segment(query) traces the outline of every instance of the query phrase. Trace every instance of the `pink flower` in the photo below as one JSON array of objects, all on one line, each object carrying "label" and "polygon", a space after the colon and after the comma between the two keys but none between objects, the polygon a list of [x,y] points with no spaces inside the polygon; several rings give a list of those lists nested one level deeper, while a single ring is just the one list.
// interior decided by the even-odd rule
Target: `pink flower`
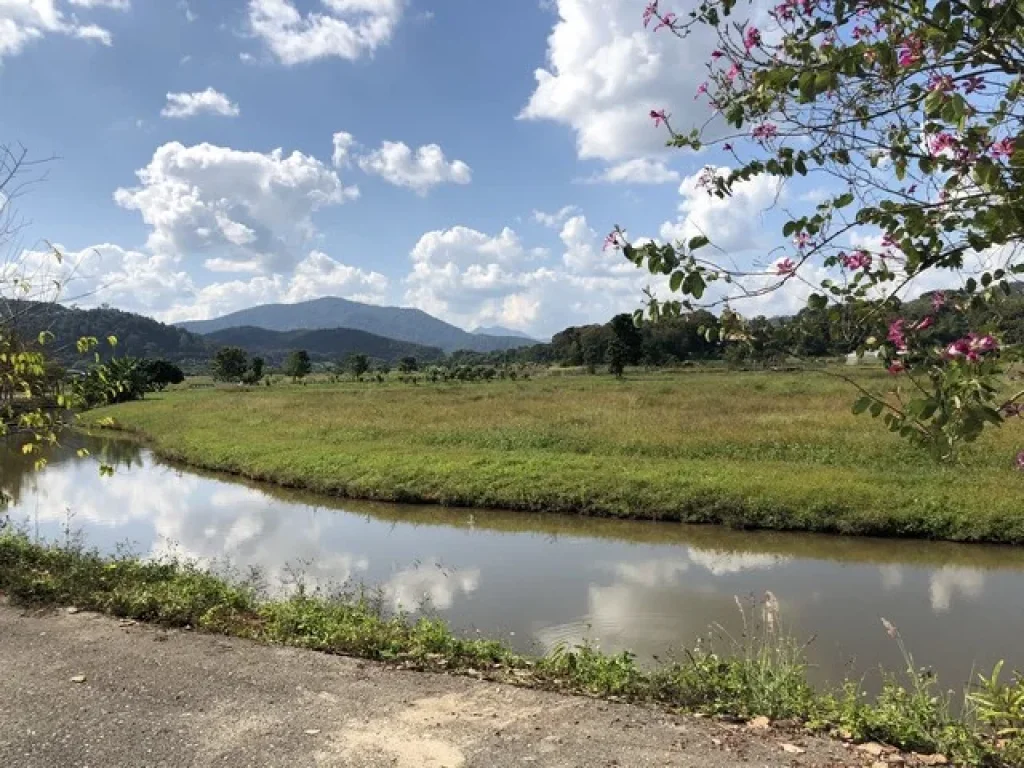
[{"label": "pink flower", "polygon": [[971,350],[982,354],[999,351],[999,343],[992,335],[987,335],[979,337],[971,333],[968,337],[969,346]]},{"label": "pink flower", "polygon": [[1018,470],[1024,471],[1024,450],[1017,455],[1016,460],[1016,466]]},{"label": "pink flower", "polygon": [[932,91],[936,91],[944,93],[954,90],[955,86],[953,78],[949,75],[933,73],[929,78],[928,83],[928,90]]},{"label": "pink flower", "polygon": [[783,3],[776,6],[774,10],[775,15],[781,20],[790,20],[794,17],[794,13],[792,7],[789,3]]},{"label": "pink flower", "polygon": [[891,364],[887,369],[890,374],[896,375],[905,371],[906,367],[904,363],[898,361]]},{"label": "pink flower", "polygon": [[957,146],[957,140],[950,134],[945,132],[941,132],[930,138],[928,142],[930,154],[934,156],[940,155],[944,152],[951,149],[955,150]]},{"label": "pink flower", "polygon": [[607,250],[610,248],[621,248],[620,237],[618,230],[614,230],[607,235],[604,241],[603,250]]},{"label": "pink flower", "polygon": [[920,40],[914,37],[908,37],[903,43],[900,48],[898,61],[900,66],[906,68],[911,66],[918,62],[921,58],[923,45]]},{"label": "pink flower", "polygon": [[654,0],[653,2],[649,2],[645,8],[643,14],[643,24],[646,29],[649,25],[650,21],[658,14],[658,0]]},{"label": "pink flower", "polygon": [[780,275],[793,275],[796,271],[796,265],[790,258],[785,258],[776,263],[776,272]]},{"label": "pink flower", "polygon": [[861,38],[868,37],[872,34],[871,28],[864,26],[856,26],[852,31],[852,37],[856,40],[860,40]]},{"label": "pink flower", "polygon": [[751,133],[752,137],[761,141],[774,138],[777,136],[777,127],[772,122],[765,122],[755,127]]},{"label": "pink flower", "polygon": [[727,73],[727,77],[730,81],[735,79],[740,73],[741,69],[738,63],[733,62],[731,67]]},{"label": "pink flower", "polygon": [[947,301],[945,293],[940,291],[933,294],[931,300],[933,311],[938,311],[944,307]]},{"label": "pink flower", "polygon": [[890,248],[897,247],[897,244],[891,234],[887,233],[882,236],[881,244],[883,248]]},{"label": "pink flower", "polygon": [[897,318],[890,323],[888,331],[887,338],[899,351],[905,351],[907,347],[907,343],[904,329],[905,321],[901,318]]},{"label": "pink flower", "polygon": [[935,321],[933,316],[926,316],[920,321],[914,325],[913,330],[918,331],[922,331],[926,330],[934,325]]},{"label": "pink flower", "polygon": [[961,339],[950,344],[946,347],[943,354],[947,359],[954,360],[966,357],[969,355],[970,351],[969,346],[965,340]]},{"label": "pink flower", "polygon": [[751,26],[746,28],[743,39],[746,50],[750,50],[761,45],[761,35],[758,29]]},{"label": "pink flower", "polygon": [[664,122],[666,125],[669,118],[664,109],[659,110],[650,110],[650,118],[654,120],[655,127],[661,126]]},{"label": "pink flower", "polygon": [[661,17],[660,23],[656,26],[654,31],[656,32],[662,28],[667,28],[671,29],[673,28],[677,18],[675,13],[668,13]]},{"label": "pink flower", "polygon": [[984,79],[980,76],[976,75],[967,78],[963,83],[963,89],[966,94],[970,94],[978,91],[986,90],[986,85]]},{"label": "pink flower", "polygon": [[702,95],[708,93],[708,83],[704,82],[698,86],[696,94],[694,98],[697,99]]},{"label": "pink flower", "polygon": [[793,241],[796,246],[801,250],[807,247],[811,243],[811,239],[809,234],[805,232],[800,232],[797,236]]},{"label": "pink flower", "polygon": [[839,258],[844,267],[852,271],[868,268],[872,262],[872,257],[866,250],[860,250],[852,254],[841,253]]},{"label": "pink flower", "polygon": [[997,158],[1004,157],[1009,158],[1014,152],[1014,140],[1006,138],[994,143],[990,146],[989,151],[993,158]]}]

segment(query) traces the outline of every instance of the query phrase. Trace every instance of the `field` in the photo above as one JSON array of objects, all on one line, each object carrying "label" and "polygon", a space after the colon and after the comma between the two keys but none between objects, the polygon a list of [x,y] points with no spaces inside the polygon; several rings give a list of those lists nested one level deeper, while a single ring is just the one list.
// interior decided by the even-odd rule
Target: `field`
[{"label": "field", "polygon": [[[1024,445],[1024,421],[1016,420],[988,433],[964,454],[962,465],[944,469],[866,416],[852,415],[853,389],[843,381],[815,372],[767,373],[688,371],[673,374],[635,375],[619,381],[607,376],[547,377],[515,382],[416,384],[337,383],[277,384],[273,387],[184,389],[89,413],[90,420],[112,419],[116,427],[144,435],[161,455],[195,465],[325,493],[373,499],[719,523],[740,527],[820,531],[849,534],[1024,543],[1024,474],[1013,467],[1013,457]],[[885,373],[858,372],[867,383]]]}]

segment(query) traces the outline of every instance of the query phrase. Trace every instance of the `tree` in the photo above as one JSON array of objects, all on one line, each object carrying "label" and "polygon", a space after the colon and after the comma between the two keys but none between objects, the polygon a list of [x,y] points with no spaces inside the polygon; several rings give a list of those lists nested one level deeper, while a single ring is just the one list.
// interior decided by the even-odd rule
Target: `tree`
[{"label": "tree", "polygon": [[[804,284],[813,289],[808,306],[823,312],[835,338],[860,351],[873,348],[895,378],[890,392],[863,391],[854,409],[884,419],[889,429],[929,447],[941,459],[955,461],[960,444],[977,438],[986,424],[999,425],[1024,394],[1000,395],[1001,364],[1016,354],[989,327],[980,326],[948,345],[937,344],[933,329],[947,313],[964,314],[995,302],[1010,291],[1010,275],[1024,273],[1018,246],[1024,238],[1024,62],[1019,50],[1024,8],[1018,4],[972,0],[835,0],[784,0],[770,11],[772,31],[764,35],[734,0],[704,0],[683,18],[653,2],[644,10],[643,23],[683,39],[702,27],[718,38],[706,82],[698,91],[721,117],[693,130],[678,130],[665,110],[651,110],[650,117],[668,130],[670,145],[698,150],[717,147],[730,160],[731,168],[707,166],[698,183],[710,194],[725,199],[764,177],[781,188],[811,173],[831,180],[828,198],[803,212],[791,211],[780,233],[793,242],[770,266],[745,268],[704,254],[715,233],[702,233],[683,243],[631,245],[618,227],[609,236],[607,245],[621,248],[631,261],[665,277],[682,299],[665,301],[651,295],[647,310],[654,319],[704,305],[722,305],[722,337],[729,343],[747,343],[751,333],[734,307],[745,299]],[[936,298],[931,314],[913,323],[898,313],[899,301],[909,284],[930,272],[961,288],[962,302]],[[883,339],[872,332],[883,316],[889,324]],[[959,277],[963,268],[977,275]]]},{"label": "tree", "polygon": [[223,347],[217,351],[212,364],[212,370],[214,378],[219,381],[237,383],[242,381],[248,368],[248,360],[246,352],[241,347]]},{"label": "tree", "polygon": [[180,367],[165,360],[144,360],[142,365],[151,389],[155,391],[161,391],[170,385],[182,383],[186,377]]},{"label": "tree", "polygon": [[292,377],[293,381],[297,381],[308,375],[312,369],[312,364],[307,350],[294,350],[288,356],[284,364],[283,370],[285,374]]},{"label": "tree", "polygon": [[643,352],[643,338],[633,317],[628,314],[620,314],[613,317],[610,322],[610,326],[616,340],[622,345],[625,356],[626,363],[634,365],[639,362]]},{"label": "tree", "polygon": [[362,376],[366,374],[370,367],[369,358],[364,354],[352,354],[348,359],[348,368],[357,380],[361,380]]},{"label": "tree", "polygon": [[411,356],[406,356],[399,359],[398,368],[399,372],[404,373],[411,373],[418,370],[418,366],[416,358]]},{"label": "tree", "polygon": [[243,383],[250,385],[256,385],[262,380],[265,366],[265,360],[261,357],[257,356],[252,358],[248,368],[242,379]]},{"label": "tree", "polygon": [[609,372],[618,378],[622,379],[628,354],[628,349],[617,337],[608,344],[605,359],[608,365]]}]

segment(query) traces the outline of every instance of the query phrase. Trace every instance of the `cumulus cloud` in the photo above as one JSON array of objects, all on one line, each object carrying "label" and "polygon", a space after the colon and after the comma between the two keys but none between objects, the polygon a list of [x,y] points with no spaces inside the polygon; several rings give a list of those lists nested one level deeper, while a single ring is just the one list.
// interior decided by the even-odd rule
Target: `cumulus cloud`
[{"label": "cumulus cloud", "polygon": [[241,113],[237,104],[230,101],[227,96],[211,87],[207,87],[204,91],[187,93],[189,92],[167,93],[167,103],[161,112],[162,116],[170,118],[188,118],[204,113],[219,115],[233,118]]},{"label": "cumulus cloud", "polygon": [[71,5],[86,8],[104,8],[122,11],[128,11],[131,7],[131,0],[69,0]]},{"label": "cumulus cloud", "polygon": [[678,172],[667,167],[663,161],[650,158],[635,158],[609,167],[587,179],[588,183],[631,184],[653,185],[680,182],[680,176]]},{"label": "cumulus cloud", "polygon": [[351,167],[351,150],[357,145],[354,137],[351,133],[343,132],[336,132],[333,136],[333,146],[332,163],[337,168],[346,168]]},{"label": "cumulus cloud", "polygon": [[282,272],[293,266],[297,255],[317,232],[311,216],[322,208],[339,205],[358,196],[358,188],[344,186],[336,172],[317,159],[296,151],[286,156],[280,148],[267,153],[237,150],[205,143],[188,147],[174,141],[157,148],[149,165],[137,172],[139,186],[117,189],[113,199],[124,208],[138,211],[151,230],[146,247],[155,254],[206,254],[226,262],[246,263],[263,272]]},{"label": "cumulus cloud", "polygon": [[[433,144],[422,146],[414,151],[407,145],[401,142],[384,141],[379,148],[359,157],[357,161],[360,169],[369,174],[378,175],[389,183],[414,190],[417,194],[424,195],[435,186],[445,183],[468,184],[472,181],[472,169],[461,160],[448,161],[439,145]],[[335,145],[337,155],[337,135]]]},{"label": "cumulus cloud", "polygon": [[253,34],[263,40],[277,61],[289,66],[324,58],[336,57],[348,60],[355,60],[374,53],[376,49],[389,41],[403,14],[405,0],[320,0],[321,9],[303,15],[290,0],[249,0],[248,21]]},{"label": "cumulus cloud", "polygon": [[549,213],[538,210],[532,212],[533,218],[536,222],[550,228],[557,228],[562,224],[570,217],[580,212],[579,206],[571,205],[567,205],[555,212]]},{"label": "cumulus cloud", "polygon": [[535,72],[536,88],[520,115],[524,119],[553,121],[567,126],[575,132],[578,154],[584,158],[598,158],[615,161],[664,151],[666,133],[653,126],[648,116],[651,109],[666,109],[674,115],[674,126],[683,133],[712,115],[703,102],[692,99],[699,84],[707,78],[704,66],[715,43],[712,35],[697,33],[682,41],[671,35],[643,29],[641,18],[643,4],[632,0],[555,0],[558,17],[548,39],[547,64]]},{"label": "cumulus cloud", "polygon": [[[69,19],[57,8],[55,0],[3,0],[0,4],[0,62],[4,58],[20,54],[28,44],[51,34],[60,34],[110,45],[112,41],[110,32],[94,24],[80,24],[76,18]],[[93,6],[80,3],[84,8]]]}]

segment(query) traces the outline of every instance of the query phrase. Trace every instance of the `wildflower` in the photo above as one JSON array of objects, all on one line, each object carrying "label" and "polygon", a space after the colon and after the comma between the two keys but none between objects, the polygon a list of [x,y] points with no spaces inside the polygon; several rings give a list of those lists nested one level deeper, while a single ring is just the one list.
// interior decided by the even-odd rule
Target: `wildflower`
[{"label": "wildflower", "polygon": [[793,241],[796,246],[801,250],[807,247],[811,242],[810,235],[805,232],[800,232],[797,236]]},{"label": "wildflower", "polygon": [[868,268],[872,262],[872,257],[866,250],[859,250],[852,254],[841,253],[839,258],[844,267],[852,271]]},{"label": "wildflower", "polygon": [[604,241],[603,250],[607,250],[610,248],[617,248],[621,247],[620,238],[620,234],[618,230],[614,230],[608,234]]},{"label": "wildflower", "polygon": [[963,81],[963,89],[966,94],[970,94],[978,91],[986,90],[986,85],[984,79],[980,76],[976,75],[969,77]]},{"label": "wildflower", "polygon": [[666,125],[669,117],[664,109],[659,110],[650,110],[650,118],[654,120],[655,127],[660,127],[664,122]]},{"label": "wildflower", "polygon": [[1003,139],[992,144],[988,150],[993,158],[1007,157],[1008,158],[1014,153],[1014,141],[1011,139]]},{"label": "wildflower", "polygon": [[751,135],[760,141],[762,141],[776,137],[778,132],[776,125],[768,121],[757,126],[752,130]]},{"label": "wildflower", "polygon": [[924,331],[933,326],[935,321],[933,316],[926,316],[920,321],[914,325],[913,330],[918,331]]},{"label": "wildflower", "polygon": [[888,372],[892,375],[897,375],[905,371],[906,367],[904,363],[898,361],[891,364],[888,368]]},{"label": "wildflower", "polygon": [[745,48],[749,51],[761,45],[761,35],[759,31],[756,27],[751,26],[746,28],[743,39]]},{"label": "wildflower", "polygon": [[944,93],[954,90],[955,86],[953,79],[950,75],[933,73],[929,78],[927,87],[929,91],[934,91]]},{"label": "wildflower", "polygon": [[790,20],[794,18],[794,13],[791,4],[787,2],[777,5],[774,10],[776,17],[781,20]]},{"label": "wildflower", "polygon": [[946,305],[947,299],[944,292],[939,291],[933,294],[931,298],[932,307],[934,311],[938,311]]},{"label": "wildflower", "polygon": [[987,335],[979,337],[971,333],[968,337],[968,343],[971,350],[977,353],[984,354],[999,351],[999,342],[993,336]]},{"label": "wildflower", "polygon": [[643,25],[646,29],[648,27],[652,18],[656,17],[658,13],[658,1],[654,0],[653,2],[649,2],[645,8],[643,14]]},{"label": "wildflower", "polygon": [[660,23],[656,26],[654,31],[656,32],[662,28],[666,28],[673,29],[677,18],[675,13],[668,13],[661,17]]},{"label": "wildflower", "polygon": [[785,258],[776,263],[776,272],[780,275],[790,275],[795,274],[796,268],[796,264],[789,258]]},{"label": "wildflower", "polygon": [[901,67],[906,68],[911,66],[918,62],[921,58],[923,45],[920,40],[914,37],[908,37],[900,47],[898,61]]},{"label": "wildflower", "polygon": [[738,63],[733,62],[731,67],[727,73],[727,77],[730,81],[735,79],[740,73],[741,69]]},{"label": "wildflower", "polygon": [[955,150],[957,146],[957,141],[952,135],[946,132],[940,132],[928,140],[928,146],[930,154],[937,156],[948,150]]},{"label": "wildflower", "polygon": [[697,99],[702,95],[707,94],[708,90],[708,83],[704,82],[698,86],[696,94],[694,98]]},{"label": "wildflower", "polygon": [[888,330],[887,339],[900,351],[905,351],[907,347],[905,331],[905,320],[901,318],[896,318],[890,324]]}]

